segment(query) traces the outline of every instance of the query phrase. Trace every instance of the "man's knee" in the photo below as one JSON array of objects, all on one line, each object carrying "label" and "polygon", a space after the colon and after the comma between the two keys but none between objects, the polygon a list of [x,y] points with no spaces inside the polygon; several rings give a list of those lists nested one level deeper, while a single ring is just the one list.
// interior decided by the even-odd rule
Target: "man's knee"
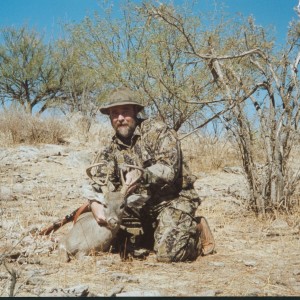
[{"label": "man's knee", "polygon": [[164,243],[162,244],[160,244],[159,247],[155,247],[156,254],[156,258],[158,262],[162,262],[169,263],[177,261],[176,256],[177,256],[176,253],[173,252],[172,249],[167,249],[168,247],[169,246]]},{"label": "man's knee", "polygon": [[180,262],[190,260],[194,260],[197,256],[197,244],[198,238],[196,230],[196,222],[192,216],[195,208],[193,203],[184,199],[179,198],[172,201],[172,205],[168,206],[161,211],[158,217],[158,225],[154,233],[155,243],[154,249],[157,256],[157,260],[161,262]]},{"label": "man's knee", "polygon": [[164,262],[168,263],[173,262],[179,262],[190,261],[196,259],[198,255],[198,251],[196,245],[196,241],[192,238],[184,240],[178,241],[176,243],[170,244],[167,240],[160,243],[160,245],[155,245],[156,258],[158,262]]},{"label": "man's knee", "polygon": [[159,262],[169,263],[174,262],[174,256],[172,255],[162,254],[162,255],[157,253],[156,256],[156,260]]}]

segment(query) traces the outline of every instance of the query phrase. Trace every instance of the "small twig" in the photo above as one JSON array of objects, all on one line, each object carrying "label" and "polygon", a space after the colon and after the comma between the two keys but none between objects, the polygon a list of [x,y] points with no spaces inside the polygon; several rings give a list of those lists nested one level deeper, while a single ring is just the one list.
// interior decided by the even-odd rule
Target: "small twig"
[{"label": "small twig", "polygon": [[14,291],[16,284],[17,278],[17,274],[15,270],[14,269],[10,270],[8,268],[6,265],[4,259],[2,262],[5,268],[10,275],[11,277],[11,281],[10,288],[9,297],[13,297],[14,295]]},{"label": "small twig", "polygon": [[63,163],[50,159],[48,159],[48,162],[51,162],[56,163],[60,165],[63,165]]},{"label": "small twig", "polygon": [[228,111],[232,109],[233,106],[231,106],[229,107],[228,108],[221,111],[217,113],[213,116],[200,125],[195,128],[195,129],[181,137],[181,138],[178,139],[181,140],[185,138],[193,133],[203,127],[216,118]]}]

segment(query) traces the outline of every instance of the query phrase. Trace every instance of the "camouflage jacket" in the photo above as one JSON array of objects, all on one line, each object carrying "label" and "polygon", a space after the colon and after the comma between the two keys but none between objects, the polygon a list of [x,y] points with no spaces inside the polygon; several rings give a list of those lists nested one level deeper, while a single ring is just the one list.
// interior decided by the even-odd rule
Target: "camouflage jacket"
[{"label": "camouflage jacket", "polygon": [[[168,128],[166,124],[161,121],[154,119],[139,120],[131,140],[131,145],[125,145],[115,134],[109,146],[97,154],[94,160],[94,163],[106,161],[107,164],[105,168],[98,169],[94,175],[103,181],[108,173],[109,183],[112,183],[115,189],[120,189],[121,181],[118,165],[123,164],[137,165],[145,169],[143,177],[141,180],[141,185],[134,193],[147,194],[156,203],[161,202],[160,198],[166,200],[176,197],[182,189],[190,189],[194,185],[189,176],[184,176],[180,142],[175,131]],[[98,186],[94,184],[95,190],[100,190]]]}]

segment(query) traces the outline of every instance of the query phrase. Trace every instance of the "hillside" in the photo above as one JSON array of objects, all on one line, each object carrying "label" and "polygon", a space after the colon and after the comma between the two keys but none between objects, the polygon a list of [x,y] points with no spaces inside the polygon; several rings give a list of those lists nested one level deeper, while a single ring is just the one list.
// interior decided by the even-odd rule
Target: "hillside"
[{"label": "hillside", "polygon": [[[195,186],[203,201],[196,214],[207,216],[216,241],[216,253],[205,257],[199,257],[195,262],[165,264],[155,262],[155,255],[151,254],[144,260],[121,261],[118,254],[106,253],[79,261],[73,260],[67,264],[56,248],[56,242],[73,226],[69,223],[49,237],[38,237],[35,230],[43,228],[74,210],[84,202],[81,196],[81,186],[87,179],[85,171],[97,149],[97,145],[91,147],[84,143],[77,142],[66,145],[18,146],[0,148],[0,249],[2,257],[2,263],[0,267],[0,296],[8,296],[12,286],[16,296],[84,296],[88,295],[107,296],[117,295],[158,296],[295,296],[300,294],[300,265],[299,254],[300,244],[299,235],[300,231],[299,214],[289,215],[279,215],[274,219],[259,220],[251,213],[246,210],[247,192],[246,183],[241,170],[233,166],[214,173],[200,173]],[[16,284],[12,285],[11,277],[12,270],[16,271]]]}]

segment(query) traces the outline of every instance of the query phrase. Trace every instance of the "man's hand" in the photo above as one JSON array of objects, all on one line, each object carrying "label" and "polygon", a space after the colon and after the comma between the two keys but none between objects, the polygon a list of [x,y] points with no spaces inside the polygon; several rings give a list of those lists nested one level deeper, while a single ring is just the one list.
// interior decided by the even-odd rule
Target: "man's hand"
[{"label": "man's hand", "polygon": [[104,208],[102,204],[96,201],[90,201],[90,204],[91,210],[93,214],[95,219],[100,226],[107,226],[108,224],[106,220],[106,218],[104,214]]},{"label": "man's hand", "polygon": [[138,178],[140,177],[140,173],[142,172],[136,169],[130,171],[126,174],[126,178],[125,181],[126,185],[128,185],[128,186]]}]

